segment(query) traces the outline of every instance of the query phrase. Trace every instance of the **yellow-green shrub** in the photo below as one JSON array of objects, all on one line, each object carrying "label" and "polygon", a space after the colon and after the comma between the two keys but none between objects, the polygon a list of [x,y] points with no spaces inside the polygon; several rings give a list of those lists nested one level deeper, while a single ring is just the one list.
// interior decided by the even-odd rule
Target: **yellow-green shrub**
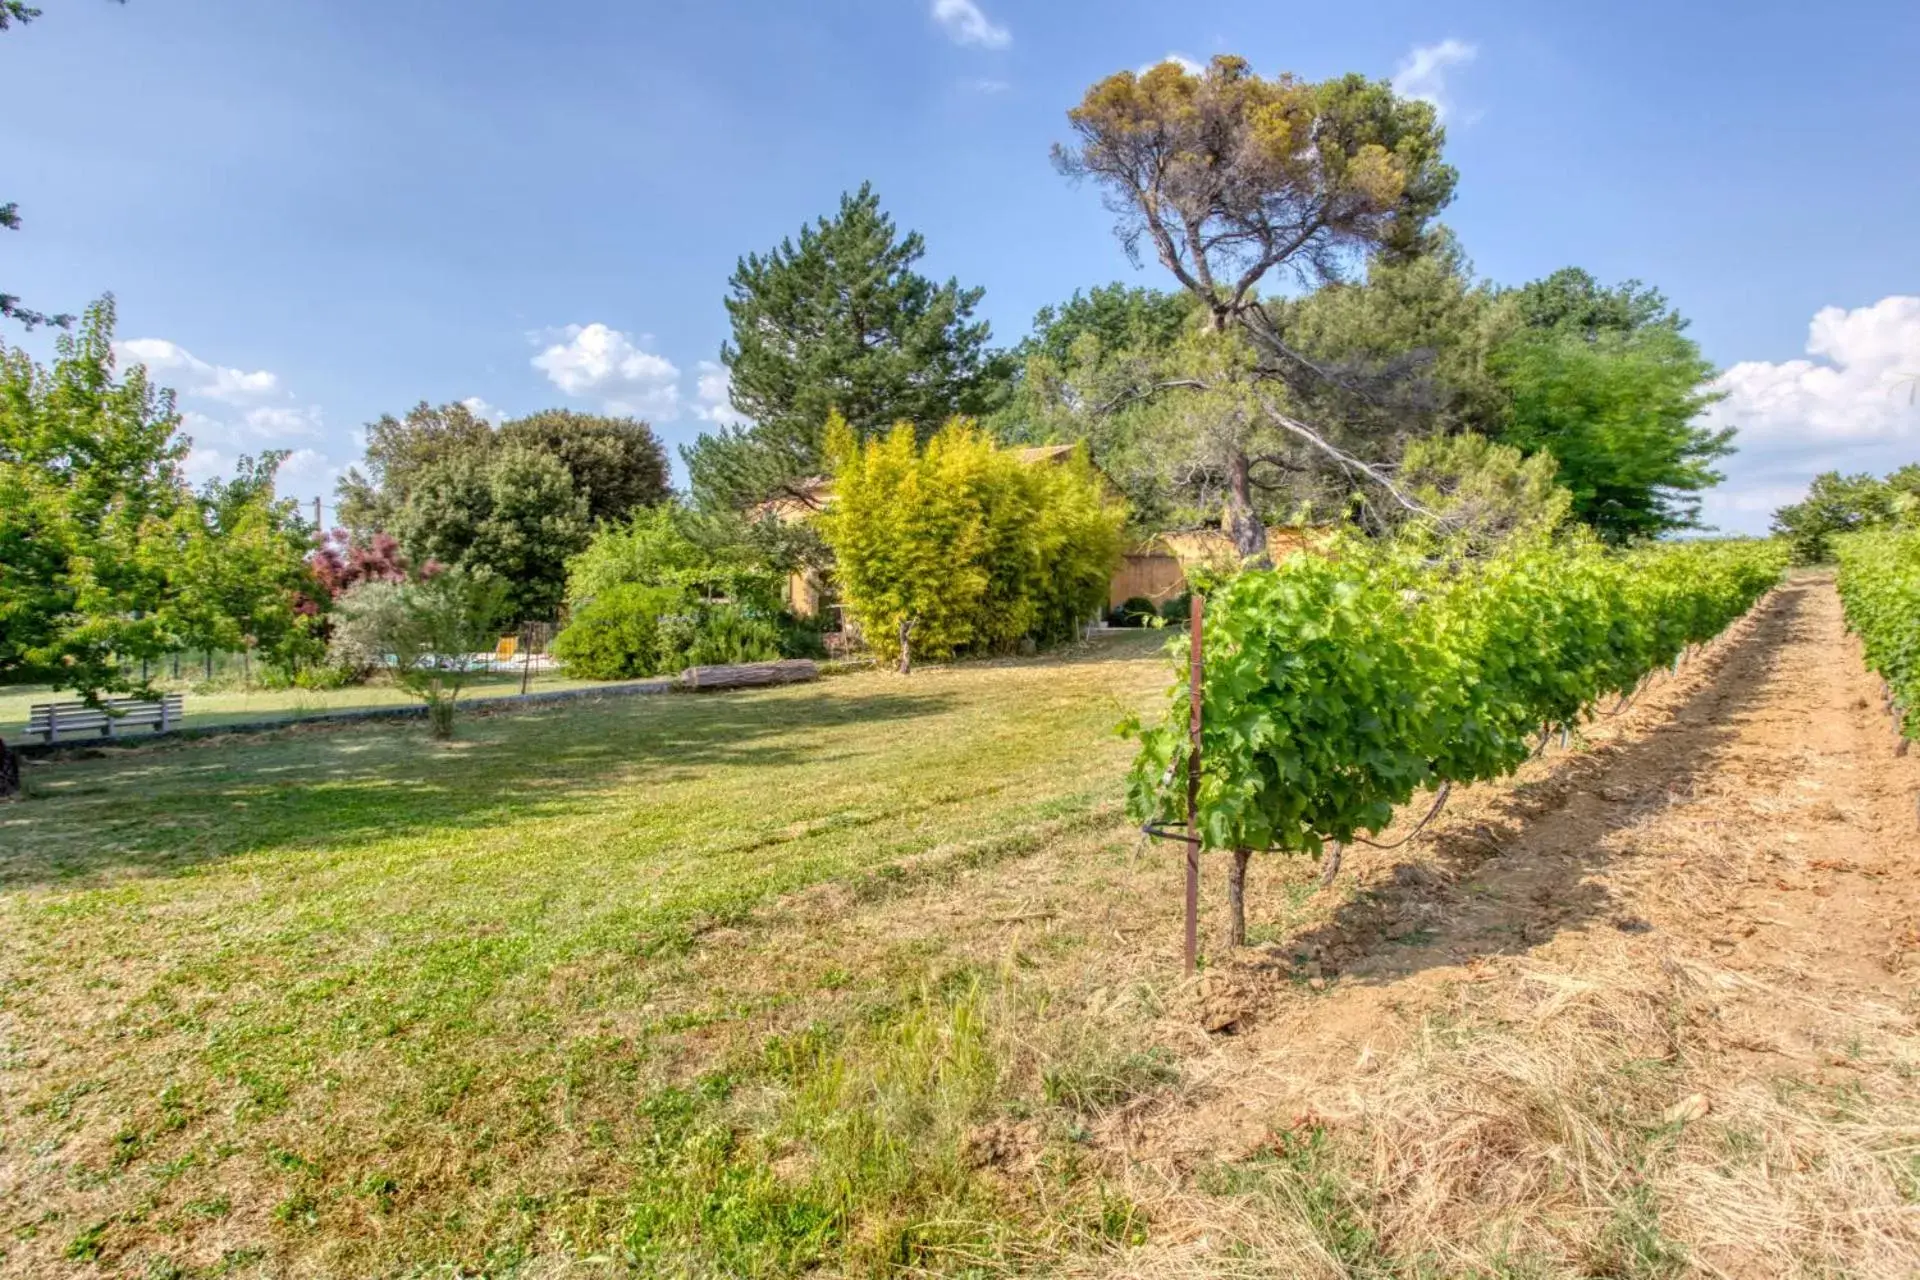
[{"label": "yellow-green shrub", "polygon": [[957,418],[920,447],[909,425],[861,445],[841,419],[829,424],[828,444],[834,470],[833,504],[818,520],[834,556],[843,600],[871,647],[886,656],[898,656],[904,639],[910,654],[941,659],[959,651],[1004,652],[1029,636],[1043,641],[1066,638],[1098,609],[1120,552],[1123,514],[1082,452],[1059,464],[1029,466],[967,422]]}]

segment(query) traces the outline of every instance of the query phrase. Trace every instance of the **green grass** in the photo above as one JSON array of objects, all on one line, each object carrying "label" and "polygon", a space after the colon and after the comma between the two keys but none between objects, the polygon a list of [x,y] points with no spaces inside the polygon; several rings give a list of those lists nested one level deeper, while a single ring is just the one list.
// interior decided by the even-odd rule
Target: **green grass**
[{"label": "green grass", "polygon": [[[729,930],[779,896],[829,881],[853,904],[1112,824],[1129,747],[1111,727],[1167,681],[1151,635],[1071,657],[848,676],[809,686],[736,695],[617,699],[462,719],[453,744],[433,745],[415,725],[299,730],[32,766],[33,800],[0,809],[0,1082],[0,1272],[140,1274],[517,1274],[568,1259],[585,1273],[788,1274],[826,1261],[856,1271],[912,1263],[961,1270],[1010,1246],[1010,1211],[957,1159],[963,1132],[989,1105],[1000,1067],[983,1049],[979,979],[902,964],[889,991],[845,969],[784,964],[778,948],[736,952],[756,979],[728,984]],[[1121,1057],[1054,1080],[1067,1105],[1165,1075],[1158,1061]],[[1086,1219],[1135,1231],[1133,1210],[1107,1198]],[[764,1026],[814,1015],[825,1019],[801,1038],[767,1039]]]},{"label": "green grass", "polygon": [[[290,720],[321,713],[419,704],[418,700],[390,683],[378,681],[334,690],[277,689],[224,687],[206,693],[185,688],[184,726],[194,728],[283,719]],[[52,701],[75,701],[80,696],[71,690],[56,691],[45,685],[0,685],[0,736],[11,742],[19,739],[29,718],[31,706]],[[503,673],[476,678],[462,693],[463,699],[519,695],[522,683],[518,674]],[[558,673],[534,676],[529,683],[531,693],[591,687],[598,682],[569,679]],[[134,730],[127,735],[136,740],[144,730]],[[63,735],[63,741],[73,741],[71,735]]]}]

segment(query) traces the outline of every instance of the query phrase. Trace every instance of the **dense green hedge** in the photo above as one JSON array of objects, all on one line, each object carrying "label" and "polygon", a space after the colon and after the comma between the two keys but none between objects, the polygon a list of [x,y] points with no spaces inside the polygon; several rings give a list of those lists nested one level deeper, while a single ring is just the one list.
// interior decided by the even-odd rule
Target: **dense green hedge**
[{"label": "dense green hedge", "polygon": [[622,583],[608,588],[578,609],[568,626],[555,639],[554,652],[571,676],[588,679],[622,679],[677,673],[690,666],[765,661],[783,656],[782,630],[771,617],[733,604],[701,602],[682,589]]},{"label": "dense green hedge", "polygon": [[[1205,847],[1311,851],[1387,825],[1394,809],[1423,787],[1499,777],[1525,761],[1544,725],[1570,725],[1605,696],[1633,689],[1646,674],[1725,629],[1779,580],[1786,549],[1772,542],[1681,543],[1616,554],[1577,536],[1520,540],[1496,557],[1477,561],[1436,556],[1431,548],[1347,543],[1328,557],[1296,554],[1271,571],[1244,572],[1217,586],[1205,604],[1205,730],[1200,809]],[[1178,821],[1184,809],[1187,711],[1183,681],[1159,725],[1134,727],[1142,743],[1129,783],[1129,807],[1138,820]]]},{"label": "dense green hedge", "polygon": [[1833,539],[1839,565],[1838,587],[1849,627],[1861,636],[1868,666],[1887,682],[1902,717],[1902,728],[1908,737],[1920,740],[1920,529],[1873,531]]}]

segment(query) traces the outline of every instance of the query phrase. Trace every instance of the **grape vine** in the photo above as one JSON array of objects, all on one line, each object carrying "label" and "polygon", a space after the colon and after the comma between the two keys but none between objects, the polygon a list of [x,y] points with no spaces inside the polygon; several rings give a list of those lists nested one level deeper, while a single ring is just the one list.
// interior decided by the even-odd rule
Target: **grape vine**
[{"label": "grape vine", "polygon": [[[1787,557],[1783,545],[1756,541],[1668,544],[1617,553],[1580,534],[1520,539],[1496,556],[1479,560],[1436,554],[1432,547],[1344,542],[1325,556],[1295,555],[1271,570],[1242,572],[1214,585],[1206,601],[1203,758],[1198,810],[1203,849],[1236,851],[1236,883],[1248,850],[1310,853],[1382,828],[1419,789],[1498,778],[1514,770],[1531,754],[1544,727],[1574,725],[1609,695],[1629,696],[1650,673],[1737,620],[1778,581]],[[1129,810],[1139,822],[1183,822],[1188,745],[1184,678],[1159,722],[1126,726],[1141,742],[1127,785]]]},{"label": "grape vine", "polygon": [[1920,740],[1920,529],[1908,530],[1881,530],[1848,535],[1834,541],[1840,570],[1837,583],[1848,626],[1861,637],[1867,665],[1886,682],[1892,707],[1907,738]]}]

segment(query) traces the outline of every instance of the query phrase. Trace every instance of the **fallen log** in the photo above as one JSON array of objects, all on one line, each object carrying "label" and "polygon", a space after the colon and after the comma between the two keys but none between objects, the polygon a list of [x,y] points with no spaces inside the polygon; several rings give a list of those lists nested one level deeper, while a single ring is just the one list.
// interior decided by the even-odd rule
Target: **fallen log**
[{"label": "fallen log", "polygon": [[820,671],[814,661],[805,658],[756,663],[689,667],[680,676],[680,683],[688,689],[713,690],[775,685],[816,680]]}]

